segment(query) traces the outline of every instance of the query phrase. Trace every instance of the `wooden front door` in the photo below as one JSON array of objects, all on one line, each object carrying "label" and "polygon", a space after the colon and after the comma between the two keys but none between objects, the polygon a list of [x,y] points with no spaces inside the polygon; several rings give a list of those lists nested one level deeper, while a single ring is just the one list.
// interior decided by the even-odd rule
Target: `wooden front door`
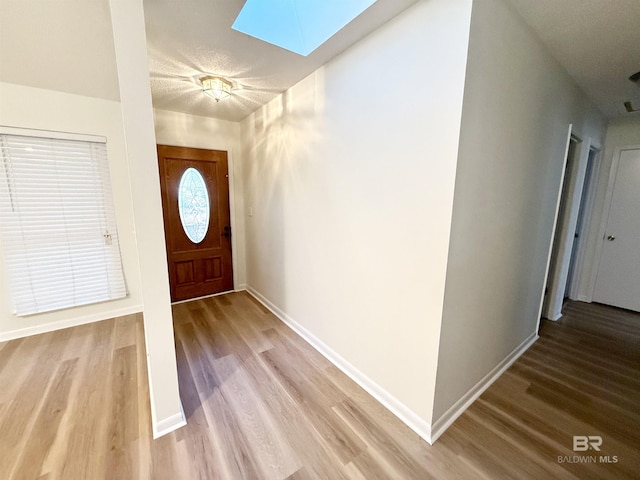
[{"label": "wooden front door", "polygon": [[219,151],[158,145],[158,154],[167,254],[172,302],[233,290],[233,274],[232,267],[227,152]]}]

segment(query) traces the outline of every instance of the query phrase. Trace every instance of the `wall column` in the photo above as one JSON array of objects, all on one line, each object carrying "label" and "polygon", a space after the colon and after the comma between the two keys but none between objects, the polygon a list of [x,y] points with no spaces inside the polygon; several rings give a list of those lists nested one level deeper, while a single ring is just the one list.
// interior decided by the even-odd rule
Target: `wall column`
[{"label": "wall column", "polygon": [[153,433],[154,439],[187,424],[180,401],[168,278],[153,114],[150,88],[144,14],[142,0],[110,0],[110,4],[124,128],[132,193],[133,210],[140,269],[148,372]]}]

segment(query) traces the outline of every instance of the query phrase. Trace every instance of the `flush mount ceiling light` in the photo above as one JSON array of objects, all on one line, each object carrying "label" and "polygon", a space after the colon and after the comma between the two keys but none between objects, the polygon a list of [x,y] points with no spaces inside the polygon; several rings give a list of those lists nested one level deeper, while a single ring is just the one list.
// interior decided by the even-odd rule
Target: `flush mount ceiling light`
[{"label": "flush mount ceiling light", "polygon": [[232,85],[229,81],[223,78],[219,77],[206,77],[201,80],[204,93],[214,99],[218,102],[222,99],[229,97],[231,95]]}]

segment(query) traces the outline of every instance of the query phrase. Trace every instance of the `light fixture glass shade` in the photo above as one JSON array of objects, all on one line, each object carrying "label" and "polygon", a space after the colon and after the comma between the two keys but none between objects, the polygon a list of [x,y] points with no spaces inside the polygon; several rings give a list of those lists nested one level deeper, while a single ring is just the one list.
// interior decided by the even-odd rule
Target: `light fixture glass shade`
[{"label": "light fixture glass shade", "polygon": [[225,79],[218,77],[205,77],[202,81],[203,90],[205,94],[215,99],[217,102],[224,98],[229,97],[231,94],[232,84]]}]

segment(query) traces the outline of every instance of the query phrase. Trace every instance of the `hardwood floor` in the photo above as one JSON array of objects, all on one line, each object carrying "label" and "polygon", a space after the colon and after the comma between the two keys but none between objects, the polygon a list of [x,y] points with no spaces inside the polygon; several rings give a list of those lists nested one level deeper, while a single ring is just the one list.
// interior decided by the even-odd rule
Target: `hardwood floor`
[{"label": "hardwood floor", "polygon": [[[465,412],[434,446],[429,446],[246,293],[236,293],[174,306],[174,319],[181,394],[189,425],[155,441],[151,439],[142,318],[130,316],[0,344],[0,479],[247,479],[254,480],[281,479],[461,479],[640,478],[640,315],[597,305],[570,303],[561,322],[542,324],[541,339]],[[573,452],[573,435],[602,436],[601,451]]]}]

